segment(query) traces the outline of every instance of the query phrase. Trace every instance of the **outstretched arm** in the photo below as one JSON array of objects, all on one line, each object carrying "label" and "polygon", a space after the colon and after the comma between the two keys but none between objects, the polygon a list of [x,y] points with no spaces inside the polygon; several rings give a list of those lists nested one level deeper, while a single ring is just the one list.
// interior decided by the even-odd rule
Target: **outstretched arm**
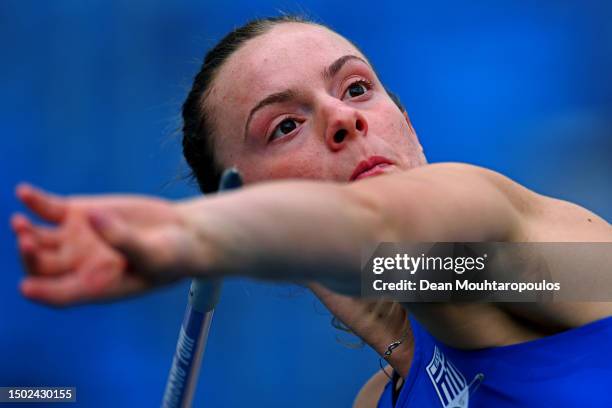
[{"label": "outstretched arm", "polygon": [[315,280],[348,294],[359,294],[360,251],[365,243],[411,241],[434,242],[506,241],[516,239],[523,231],[522,223],[536,195],[496,173],[472,166],[457,164],[439,164],[344,185],[306,181],[286,181],[257,186],[207,200],[194,200],[179,204],[178,209],[201,242],[208,242],[215,257],[209,269],[224,274],[248,274],[259,278]]},{"label": "outstretched arm", "polygon": [[[35,213],[60,226],[47,232],[18,217],[12,221],[19,238],[20,247],[32,276],[25,281],[24,293],[31,298],[58,304],[109,298],[144,290],[157,284],[188,276],[246,275],[257,278],[318,281],[337,291],[349,294],[359,294],[359,252],[364,243],[387,241],[494,241],[527,240],[534,234],[533,225],[538,226],[548,217],[554,217],[555,211],[546,210],[543,198],[496,173],[473,166],[457,164],[438,164],[345,185],[307,181],[286,181],[269,183],[209,198],[200,198],[174,203],[159,199],[125,196],[79,197],[63,198],[50,196],[26,187],[18,194]],[[609,236],[609,225],[591,213],[592,222],[580,237]],[[576,222],[587,210],[579,209],[576,214],[562,220],[566,226]],[[103,270],[109,277],[101,283],[91,284]],[[110,255],[116,258],[109,273]]]}]

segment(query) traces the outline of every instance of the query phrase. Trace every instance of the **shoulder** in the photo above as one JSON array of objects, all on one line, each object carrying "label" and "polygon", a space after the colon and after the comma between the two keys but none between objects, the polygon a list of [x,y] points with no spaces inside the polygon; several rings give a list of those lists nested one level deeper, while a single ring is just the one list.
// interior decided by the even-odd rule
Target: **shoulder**
[{"label": "shoulder", "polygon": [[530,209],[540,196],[500,173],[481,167],[463,163],[448,162],[432,164],[390,174],[384,177],[368,179],[356,184],[354,189],[363,190],[368,193],[385,191],[397,196],[411,197],[416,206],[428,200],[427,208],[431,204],[457,203],[461,202],[488,205],[503,202],[522,212]]},{"label": "shoulder", "polygon": [[[574,234],[571,240],[583,240],[608,241],[612,240],[612,230],[608,222],[591,211],[575,203],[537,193],[502,174],[482,167],[461,163],[441,163],[425,166],[422,170],[423,176],[435,180],[439,183],[449,184],[456,182],[463,185],[462,189],[474,189],[469,186],[478,186],[488,191],[487,185],[499,191],[512,205],[519,212],[536,226],[543,224],[571,227]],[[555,231],[555,236],[560,239],[564,236],[563,231]],[[537,233],[533,240],[538,241]]]},{"label": "shoulder", "polygon": [[[488,214],[495,225],[499,225],[503,219],[512,223],[510,240],[530,242],[555,241],[585,241],[612,242],[612,228],[607,221],[585,208],[571,202],[551,197],[535,192],[506,176],[490,169],[462,163],[440,163],[426,166],[406,172],[406,176],[425,181],[421,186],[420,196],[434,196],[448,203],[461,204],[471,210],[468,214],[477,214],[480,221]],[[499,209],[503,211],[490,212],[491,209]]]},{"label": "shoulder", "polygon": [[502,241],[511,240],[519,234],[524,213],[532,206],[538,195],[496,172],[484,168],[462,163],[439,163],[390,174],[384,177],[367,179],[355,186],[374,203],[370,205],[395,223],[390,226],[391,232],[402,234],[407,231],[422,241],[428,240],[439,241]]},{"label": "shoulder", "polygon": [[529,219],[527,235],[527,241],[536,242],[612,242],[612,227],[606,220],[589,210],[574,203],[549,197],[541,196],[528,215]]},{"label": "shoulder", "polygon": [[353,404],[353,408],[373,408],[377,407],[378,402],[383,392],[386,385],[389,381],[388,377],[381,371],[379,371],[371,377],[364,385],[359,392]]},{"label": "shoulder", "polygon": [[[485,168],[459,163],[443,163],[429,166],[425,171],[429,177],[447,185],[449,189],[458,189],[469,194],[473,193],[475,199],[486,201],[485,195],[507,202],[516,217],[518,228],[515,229],[514,240],[529,242],[612,242],[612,227],[606,220],[589,210],[575,203],[537,193],[501,174]],[[457,187],[449,186],[454,182]]]},{"label": "shoulder", "polygon": [[431,185],[442,187],[446,190],[465,192],[477,197],[479,193],[488,194],[494,191],[508,199],[519,210],[528,211],[534,203],[540,199],[539,195],[506,176],[493,170],[465,163],[450,162],[431,164],[405,172],[407,176],[428,181],[427,188]]}]

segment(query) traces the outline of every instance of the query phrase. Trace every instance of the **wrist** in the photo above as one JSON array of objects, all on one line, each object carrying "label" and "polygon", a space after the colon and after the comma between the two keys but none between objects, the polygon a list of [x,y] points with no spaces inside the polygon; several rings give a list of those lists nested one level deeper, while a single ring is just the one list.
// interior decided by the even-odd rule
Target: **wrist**
[{"label": "wrist", "polygon": [[215,216],[215,210],[202,199],[190,199],[192,200],[180,201],[175,204],[175,210],[184,234],[187,238],[184,246],[186,263],[185,268],[185,273],[193,277],[216,277],[224,270],[222,256],[223,252],[222,245],[223,239],[221,238],[222,230],[218,225],[220,216]]}]

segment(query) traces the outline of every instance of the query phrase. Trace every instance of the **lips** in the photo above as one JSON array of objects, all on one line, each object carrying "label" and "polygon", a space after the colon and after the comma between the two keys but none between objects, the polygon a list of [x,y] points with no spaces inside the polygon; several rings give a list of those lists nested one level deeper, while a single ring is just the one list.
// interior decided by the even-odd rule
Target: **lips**
[{"label": "lips", "polygon": [[385,168],[393,164],[393,162],[385,157],[381,156],[373,156],[368,159],[361,162],[357,165],[350,178],[349,181],[354,181],[363,178],[379,174],[384,172]]}]

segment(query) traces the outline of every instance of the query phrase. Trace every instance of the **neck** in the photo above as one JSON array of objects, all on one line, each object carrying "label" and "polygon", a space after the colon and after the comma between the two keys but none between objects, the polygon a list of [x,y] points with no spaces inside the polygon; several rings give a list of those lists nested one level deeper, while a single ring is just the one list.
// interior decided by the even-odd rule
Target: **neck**
[{"label": "neck", "polygon": [[[378,300],[366,300],[338,294],[317,283],[309,283],[309,287],[327,308],[356,335],[377,352],[381,359],[385,360],[400,376],[405,377],[408,373],[413,354],[414,342],[406,309],[397,302]],[[390,344],[403,338],[401,344],[392,350],[391,354],[385,358],[385,354]]]},{"label": "neck", "polygon": [[395,303],[391,307],[399,309],[386,318],[385,325],[375,332],[376,334],[364,340],[377,352],[379,356],[383,359],[403,378],[407,376],[412,362],[414,351],[414,339],[406,311],[399,304]]}]

